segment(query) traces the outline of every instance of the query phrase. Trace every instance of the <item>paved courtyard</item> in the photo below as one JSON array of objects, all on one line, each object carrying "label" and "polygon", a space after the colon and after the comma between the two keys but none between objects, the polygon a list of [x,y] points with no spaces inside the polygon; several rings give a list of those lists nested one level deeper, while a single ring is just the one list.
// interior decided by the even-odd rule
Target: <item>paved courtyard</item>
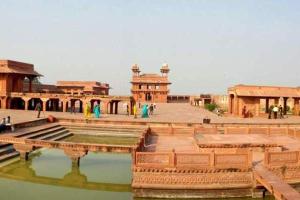
[{"label": "paved courtyard", "polygon": [[[220,117],[213,113],[206,110],[202,108],[192,106],[188,104],[171,103],[169,104],[158,104],[156,109],[153,115],[146,119],[140,117],[140,113],[137,119],[134,119],[133,116],[126,116],[124,108],[120,107],[120,114],[116,115],[109,115],[105,114],[100,116],[102,117],[98,120],[112,120],[135,121],[158,122],[177,122],[194,123],[198,123],[202,122],[203,118],[206,117],[210,118],[212,123],[277,123],[300,123],[300,117],[296,116],[290,116],[284,119],[269,119],[261,117],[245,119],[237,117]],[[36,119],[37,111],[10,110],[0,109],[0,118],[10,115],[12,119],[13,123],[18,123],[22,122]],[[56,117],[69,118],[75,119],[84,118],[82,113],[71,114],[67,112],[66,113],[58,112],[42,112],[40,117],[47,117],[48,115],[52,115]]]}]

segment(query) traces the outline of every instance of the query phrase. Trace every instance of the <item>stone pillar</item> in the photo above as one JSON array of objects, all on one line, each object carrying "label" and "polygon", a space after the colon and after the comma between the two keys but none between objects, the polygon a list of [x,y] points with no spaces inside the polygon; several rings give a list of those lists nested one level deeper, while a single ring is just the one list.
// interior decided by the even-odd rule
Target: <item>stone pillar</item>
[{"label": "stone pillar", "polygon": [[101,113],[104,114],[108,114],[108,107],[109,101],[105,100],[102,100],[100,103],[101,109]]},{"label": "stone pillar", "polygon": [[46,111],[47,103],[47,101],[50,99],[46,98],[41,98],[42,102],[42,108],[44,112]]},{"label": "stone pillar", "polygon": [[275,105],[280,106],[278,105],[279,103],[279,98],[274,98],[274,101]]},{"label": "stone pillar", "polygon": [[239,111],[239,98],[235,95],[234,97],[233,110],[234,115],[237,115],[238,116],[240,112]]},{"label": "stone pillar", "polygon": [[268,113],[269,111],[269,98],[264,99],[266,100],[265,109],[265,113]]},{"label": "stone pillar", "polygon": [[67,112],[67,102],[68,101],[64,100],[62,102],[63,105],[62,112]]},{"label": "stone pillar", "polygon": [[23,96],[22,100],[23,99],[25,107],[25,108],[23,109],[28,110],[30,98],[24,98]]},{"label": "stone pillar", "polygon": [[114,114],[118,114],[118,101],[115,102],[115,107]]},{"label": "stone pillar", "polygon": [[72,163],[72,167],[79,167],[80,165],[80,158],[85,157],[83,156],[87,155],[88,151],[83,150],[71,149],[64,149],[65,154],[71,159]]},{"label": "stone pillar", "polygon": [[260,114],[260,98],[255,98],[255,111],[254,116],[259,116]]},{"label": "stone pillar", "polygon": [[20,153],[20,157],[22,161],[23,160],[28,161],[29,157],[29,153],[34,150],[34,147],[30,145],[22,144],[13,144],[14,149]]},{"label": "stone pillar", "polygon": [[113,106],[114,102],[112,100],[110,103],[110,114],[113,114]]},{"label": "stone pillar", "polygon": [[297,115],[298,117],[299,113],[299,99],[298,98],[294,98],[294,115]]}]

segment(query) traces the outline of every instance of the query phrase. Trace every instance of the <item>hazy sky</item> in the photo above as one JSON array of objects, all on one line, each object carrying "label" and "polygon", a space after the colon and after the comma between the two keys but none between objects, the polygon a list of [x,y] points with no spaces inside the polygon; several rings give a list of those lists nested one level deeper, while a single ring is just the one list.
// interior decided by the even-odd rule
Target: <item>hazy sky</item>
[{"label": "hazy sky", "polygon": [[299,86],[300,62],[300,1],[266,0],[184,0],[109,0],[105,1],[95,0],[78,1],[74,0],[66,1],[50,0],[46,1],[14,0],[0,0],[0,58],[17,60],[34,64],[37,71],[44,75],[41,82],[48,83],[54,83],[58,80],[95,80],[110,83],[112,88],[111,94],[130,94],[131,65],[135,63],[140,65],[142,72],[158,72],[163,63],[168,63],[170,68],[171,94],[225,93],[228,87],[238,83],[251,84]]}]

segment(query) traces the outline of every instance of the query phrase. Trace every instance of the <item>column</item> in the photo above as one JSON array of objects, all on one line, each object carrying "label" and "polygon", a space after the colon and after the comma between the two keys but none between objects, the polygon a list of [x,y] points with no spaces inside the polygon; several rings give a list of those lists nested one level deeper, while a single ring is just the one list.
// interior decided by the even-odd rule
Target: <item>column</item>
[{"label": "column", "polygon": [[46,98],[41,98],[42,102],[42,108],[44,112],[46,111],[47,101],[50,99]]},{"label": "column", "polygon": [[115,102],[111,101],[110,104],[110,114],[113,114],[113,103]]},{"label": "column", "polygon": [[283,104],[283,112],[285,116],[287,113],[287,103],[288,97],[284,97],[283,100],[284,101]]},{"label": "column", "polygon": [[105,100],[102,100],[100,106],[101,104],[101,113],[106,114],[108,114],[108,109],[109,101]]},{"label": "column", "polygon": [[118,114],[118,101],[115,102],[115,107],[114,114]]},{"label": "column", "polygon": [[260,98],[256,98],[255,101],[255,111],[254,115],[257,116],[259,116],[260,112]]},{"label": "column", "polygon": [[294,115],[297,115],[298,117],[299,113],[299,99],[298,98],[294,98]]},{"label": "column", "polygon": [[65,100],[62,101],[63,107],[62,112],[67,112],[67,101]]},{"label": "column", "polygon": [[239,102],[239,98],[235,95],[234,97],[234,101],[233,106],[234,107],[233,110],[234,115],[237,115],[238,116],[240,112],[239,111],[239,104],[238,106]]},{"label": "column", "polygon": [[279,98],[274,98],[274,101],[275,105],[280,106],[278,105],[279,103]]},{"label": "column", "polygon": [[28,110],[30,98],[22,98],[24,102],[25,106],[25,108],[23,109]]},{"label": "column", "polygon": [[269,98],[266,98],[265,111],[265,113],[269,113]]},{"label": "column", "polygon": [[73,149],[64,149],[64,153],[71,159],[72,163],[72,167],[79,167],[80,165],[80,158],[85,157],[83,156],[87,155],[88,151],[85,151]]}]

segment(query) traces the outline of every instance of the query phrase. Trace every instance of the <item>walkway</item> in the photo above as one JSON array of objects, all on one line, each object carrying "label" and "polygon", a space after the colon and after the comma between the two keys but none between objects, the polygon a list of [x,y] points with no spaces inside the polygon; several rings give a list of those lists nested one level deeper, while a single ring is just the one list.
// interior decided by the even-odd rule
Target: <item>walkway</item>
[{"label": "walkway", "polygon": [[[291,116],[288,118],[275,120],[275,119],[257,118],[246,119],[237,117],[220,117],[211,112],[199,107],[194,107],[188,104],[181,103],[170,103],[168,104],[157,104],[157,108],[152,116],[147,119],[142,119],[138,114],[138,118],[136,119],[132,116],[127,116],[122,106],[118,107],[121,114],[115,115],[109,115],[105,114],[100,116],[102,117],[98,120],[127,121],[150,122],[168,122],[175,123],[173,122],[194,123],[202,123],[204,117],[208,117],[211,119],[211,123],[247,123],[251,124],[266,123],[274,124],[283,123],[300,123],[300,117],[295,116]],[[13,118],[12,119],[13,123],[18,123],[30,120],[36,119],[37,111],[10,110],[6,110],[0,109],[0,119],[9,115]],[[61,118],[83,119],[83,114],[81,113],[74,114],[59,112],[42,112],[40,117],[46,117],[50,115]]]},{"label": "walkway", "polygon": [[255,179],[265,187],[276,199],[277,200],[299,200],[300,198],[300,193],[293,188],[288,184],[268,170],[260,164],[258,164],[254,169],[254,173]]}]

